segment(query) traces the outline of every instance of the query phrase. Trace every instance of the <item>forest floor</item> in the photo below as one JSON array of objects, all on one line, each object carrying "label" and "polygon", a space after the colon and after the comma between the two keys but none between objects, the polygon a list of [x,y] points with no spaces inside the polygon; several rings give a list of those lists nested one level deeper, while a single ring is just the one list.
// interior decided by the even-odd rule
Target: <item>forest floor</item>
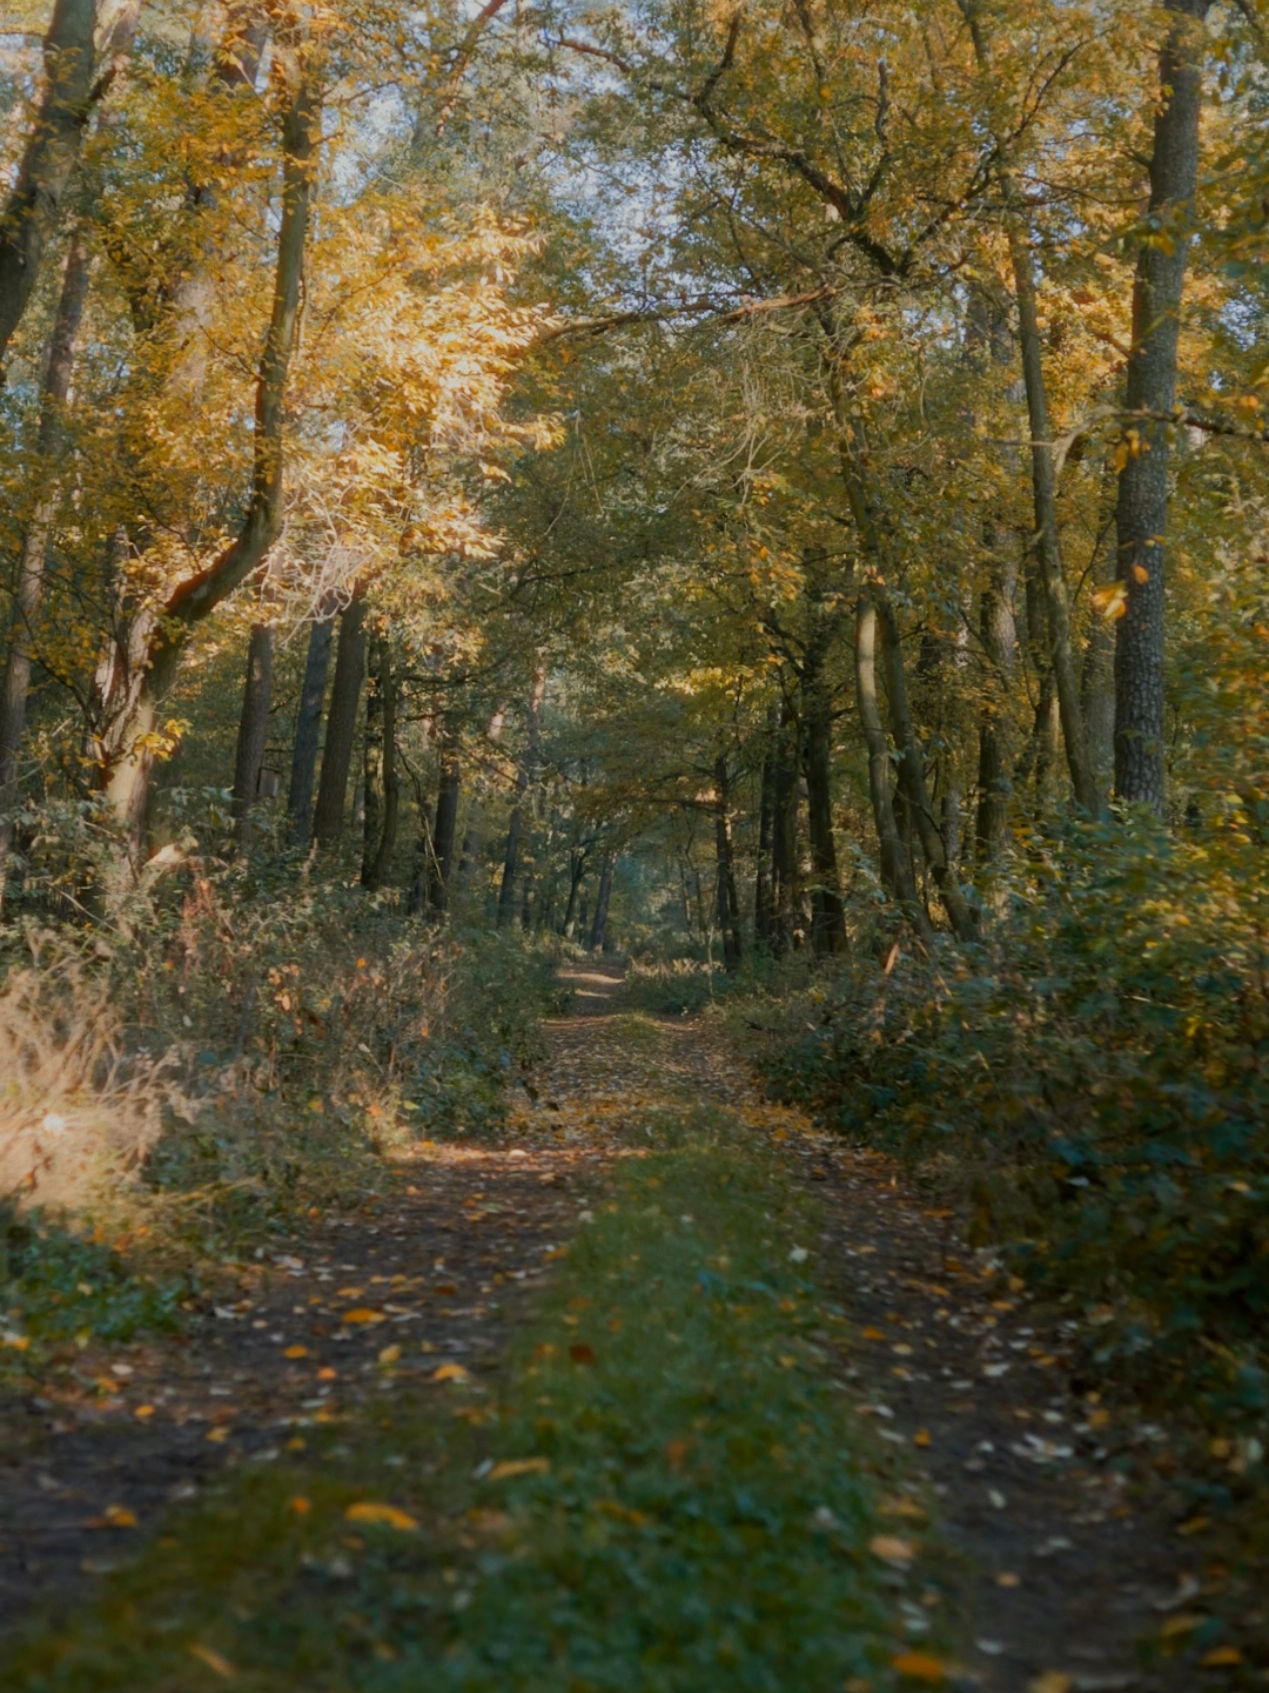
[{"label": "forest floor", "polygon": [[761,1099],[713,1019],[652,1019],[624,1011],[616,966],[568,969],[572,1014],[547,1025],[550,1057],[499,1136],[417,1146],[387,1196],[354,1215],[330,1216],[247,1271],[178,1336],[85,1350],[24,1399],[0,1403],[0,1625],[12,1649],[4,1689],[387,1690],[418,1687],[422,1664],[468,1688],[837,1691],[938,1684],[995,1693],[1163,1693],[1269,1684],[1255,1657],[1266,1619],[1168,1482],[1168,1430],[1134,1422],[1068,1384],[1062,1326],[1042,1320],[909,1191],[899,1170]]}]

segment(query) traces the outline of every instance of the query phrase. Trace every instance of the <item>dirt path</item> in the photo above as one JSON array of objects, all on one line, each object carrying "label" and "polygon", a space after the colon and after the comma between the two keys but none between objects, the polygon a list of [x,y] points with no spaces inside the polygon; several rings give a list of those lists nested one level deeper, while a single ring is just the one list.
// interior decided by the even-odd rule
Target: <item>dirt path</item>
[{"label": "dirt path", "polygon": [[[192,1496],[225,1466],[267,1463],[345,1410],[460,1359],[469,1371],[493,1369],[557,1252],[601,1190],[607,1161],[648,1134],[647,1113],[660,1100],[722,1103],[781,1144],[823,1207],[827,1223],[810,1267],[855,1321],[854,1347],[825,1364],[857,1393],[857,1406],[928,1483],[948,1559],[928,1597],[934,1613],[952,1611],[962,1666],[952,1684],[994,1693],[1170,1693],[1228,1685],[1229,1669],[1203,1657],[1233,1650],[1205,1618],[1204,1589],[1213,1578],[1200,1533],[1187,1536],[1165,1482],[1141,1483],[1154,1432],[1116,1429],[1104,1408],[1074,1394],[1066,1375],[1062,1332],[1044,1328],[1015,1296],[1002,1298],[885,1163],[816,1133],[803,1117],[761,1101],[709,1021],[634,1019],[621,1014],[621,971],[605,963],[565,972],[573,1013],[548,1025],[549,1062],[517,1098],[505,1133],[478,1145],[420,1145],[388,1198],[354,1216],[329,1216],[285,1251],[241,1272],[235,1296],[196,1316],[185,1339],[88,1353],[32,1400],[0,1411],[0,1626],[12,1627],[39,1602],[60,1609],[91,1595],[95,1577],[160,1528],[169,1502]],[[1168,1656],[1140,1656],[1147,1639],[1163,1640]],[[923,1619],[907,1619],[918,1643]]]}]

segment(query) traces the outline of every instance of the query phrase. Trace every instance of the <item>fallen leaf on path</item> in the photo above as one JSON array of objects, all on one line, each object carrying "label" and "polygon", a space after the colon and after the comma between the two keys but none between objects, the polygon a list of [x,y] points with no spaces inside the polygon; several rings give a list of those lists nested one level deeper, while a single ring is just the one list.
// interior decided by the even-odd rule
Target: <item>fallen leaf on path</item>
[{"label": "fallen leaf on path", "polygon": [[1020,1576],[1013,1572],[1002,1572],[996,1576],[997,1584],[1005,1588],[1017,1588],[1021,1582]]},{"label": "fallen leaf on path", "polygon": [[380,1365],[388,1366],[397,1362],[402,1357],[402,1347],[398,1343],[382,1348],[378,1355],[378,1361]]},{"label": "fallen leaf on path", "polygon": [[1195,1630],[1203,1619],[1199,1615],[1192,1613],[1183,1613],[1168,1618],[1161,1626],[1160,1635],[1162,1639],[1170,1639]]},{"label": "fallen leaf on path", "polygon": [[1235,1646],[1221,1646],[1208,1651],[1201,1660],[1202,1667],[1231,1667],[1241,1664],[1243,1660],[1243,1653]]},{"label": "fallen leaf on path", "polygon": [[145,1420],[154,1415],[155,1407],[151,1404],[144,1404],[137,1407],[134,1413],[135,1417],[141,1420]]},{"label": "fallen leaf on path", "polygon": [[208,1442],[221,1443],[228,1439],[231,1431],[228,1427],[221,1426],[209,1430],[205,1438]]},{"label": "fallen leaf on path", "polygon": [[932,1438],[928,1429],[922,1428],[913,1436],[913,1442],[917,1447],[926,1448],[931,1445]]},{"label": "fallen leaf on path", "polygon": [[899,1654],[892,1658],[892,1666],[902,1675],[932,1685],[940,1685],[948,1676],[948,1666],[942,1661],[926,1653],[911,1651]]},{"label": "fallen leaf on path", "polygon": [[502,1460],[495,1464],[484,1479],[495,1481],[512,1478],[528,1474],[548,1474],[551,1467],[549,1459],[542,1457]]},{"label": "fallen leaf on path", "polygon": [[1071,1676],[1063,1672],[1049,1671],[1031,1680],[1028,1684],[1028,1693],[1071,1693],[1074,1684]]},{"label": "fallen leaf on path", "polygon": [[387,1320],[385,1313],[366,1307],[354,1307],[343,1314],[342,1321],[347,1324],[373,1324],[383,1322]]},{"label": "fallen leaf on path", "polygon": [[916,1547],[910,1542],[897,1536],[879,1535],[873,1537],[869,1543],[869,1549],[877,1558],[894,1565],[907,1565],[916,1554]]},{"label": "fallen leaf on path", "polygon": [[235,1678],[237,1672],[228,1660],[215,1650],[200,1643],[194,1643],[189,1646],[189,1653],[222,1678],[227,1680]]},{"label": "fallen leaf on path", "polygon": [[469,1373],[464,1366],[454,1363],[447,1363],[440,1366],[435,1370],[430,1378],[433,1382],[462,1382],[469,1379]]},{"label": "fallen leaf on path", "polygon": [[407,1513],[387,1503],[365,1501],[349,1506],[344,1515],[348,1521],[388,1526],[401,1531],[416,1531],[419,1525],[416,1520]]},{"label": "fallen leaf on path", "polygon": [[289,1359],[300,1359],[308,1356],[308,1348],[302,1345],[297,1344],[286,1347],[283,1356]]},{"label": "fallen leaf on path", "polygon": [[874,1341],[879,1341],[885,1338],[884,1330],[874,1327],[866,1327],[861,1331],[863,1338]]},{"label": "fallen leaf on path", "polygon": [[1200,1515],[1194,1517],[1179,1525],[1176,1531],[1180,1536],[1188,1536],[1196,1534],[1208,1527],[1210,1519]]}]

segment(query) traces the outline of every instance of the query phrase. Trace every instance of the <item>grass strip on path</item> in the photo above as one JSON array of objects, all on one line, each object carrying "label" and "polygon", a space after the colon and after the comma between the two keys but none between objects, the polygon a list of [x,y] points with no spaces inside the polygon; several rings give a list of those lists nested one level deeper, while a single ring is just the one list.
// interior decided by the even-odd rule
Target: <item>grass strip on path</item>
[{"label": "grass strip on path", "polygon": [[[12,1659],[6,1688],[64,1693],[168,1693],[234,1685],[251,1693],[493,1693],[843,1693],[895,1685],[896,1609],[915,1615],[905,1567],[917,1550],[882,1519],[879,1477],[887,1463],[831,1378],[829,1353],[844,1322],[812,1282],[816,1216],[776,1163],[729,1112],[695,1109],[642,1116],[643,1146],[619,1161],[608,1198],[561,1261],[539,1321],[511,1362],[500,1392],[484,1395],[463,1372],[420,1397],[401,1388],[268,1467],[244,1466],[109,1579],[101,1600],[62,1629],[45,1630]],[[938,1663],[916,1652],[905,1661],[933,1681]]]}]

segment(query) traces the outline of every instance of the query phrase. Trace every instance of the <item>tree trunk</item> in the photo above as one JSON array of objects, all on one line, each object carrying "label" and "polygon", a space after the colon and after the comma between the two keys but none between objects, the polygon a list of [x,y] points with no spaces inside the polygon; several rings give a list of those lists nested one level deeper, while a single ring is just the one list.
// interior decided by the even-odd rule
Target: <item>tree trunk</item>
[{"label": "tree trunk", "polygon": [[2,900],[7,862],[12,840],[13,813],[17,803],[19,764],[30,686],[34,629],[43,598],[48,548],[58,507],[60,463],[65,443],[65,428],[75,350],[89,283],[89,250],[81,229],[76,231],[70,243],[42,388],[35,458],[39,489],[22,544],[0,708],[0,896]]},{"label": "tree trunk", "polygon": [[845,952],[847,940],[834,836],[831,781],[832,759],[832,722],[831,705],[822,663],[809,649],[803,675],[804,763],[808,805],[808,827],[812,872],[811,902],[812,906],[811,941],[817,957]]},{"label": "tree trunk", "polygon": [[570,867],[570,884],[565,913],[561,926],[561,936],[571,940],[575,929],[576,917],[582,883],[586,870],[588,855],[586,851],[573,852]]},{"label": "tree trunk", "polygon": [[443,754],[438,788],[427,902],[429,909],[439,916],[448,911],[455,850],[461,783],[461,766],[451,744]]},{"label": "tree trunk", "polygon": [[[0,220],[0,362],[20,323],[37,284],[50,241],[58,229],[62,207],[95,98],[96,55],[94,37],[97,20],[95,0],[57,0],[44,45],[45,87],[16,177]],[[118,49],[136,26],[135,6],[130,13],[131,29],[125,19],[115,26],[111,51]]]},{"label": "tree trunk", "polygon": [[142,854],[149,782],[156,744],[163,740],[162,708],[176,676],[184,647],[194,629],[255,572],[268,556],[282,526],[285,404],[290,363],[296,335],[316,151],[320,136],[320,109],[314,91],[302,74],[294,84],[282,121],[283,177],[271,316],[256,376],[251,488],[238,532],[209,565],[178,585],[158,610],[130,616],[102,664],[96,693],[98,710],[92,746],[101,785],[124,832],[134,866]]},{"label": "tree trunk", "polygon": [[899,755],[899,775],[925,859],[936,885],[954,935],[963,943],[976,938],[978,927],[977,914],[966,899],[945,851],[943,839],[932,810],[925,780],[924,762],[908,702],[898,625],[889,597],[878,584],[873,584],[873,597],[881,624],[891,729]]},{"label": "tree trunk", "polygon": [[772,880],[772,860],[774,829],[774,776],[773,745],[778,725],[778,719],[774,707],[768,717],[767,733],[761,767],[754,926],[755,942],[759,949],[770,950],[774,936],[774,910]]},{"label": "tree trunk", "polygon": [[799,727],[793,708],[786,703],[781,715],[780,729],[774,748],[772,856],[772,886],[774,917],[772,950],[776,956],[783,956],[795,945],[799,896],[797,835],[799,742]]},{"label": "tree trunk", "polygon": [[366,601],[364,588],[359,583],[340,618],[334,679],[328,713],[326,734],[314,820],[314,836],[324,846],[336,846],[342,833],[349,775],[351,770],[366,659]]},{"label": "tree trunk", "polygon": [[271,626],[257,622],[251,629],[235,762],[232,807],[237,845],[240,852],[249,851],[253,833],[252,812],[258,797],[268,731],[273,677],[274,632]]},{"label": "tree trunk", "polygon": [[321,730],[321,721],[334,628],[334,605],[327,600],[320,607],[310,629],[305,668],[297,710],[288,796],[288,812],[292,845],[305,846],[311,837],[313,818],[314,790]]},{"label": "tree trunk", "polygon": [[[1053,436],[1044,375],[1033,256],[1024,232],[1015,225],[1009,233],[1031,440],[1032,481],[1036,528],[1035,542],[1040,563],[1049,639],[1048,644],[1069,771],[1077,805],[1089,816],[1098,815],[1100,796],[1089,759],[1081,702],[1077,663],[1071,628],[1069,602],[1058,524]],[[1006,197],[1012,199],[1012,188],[1006,178]]]},{"label": "tree trunk", "polygon": [[996,862],[1008,836],[1011,754],[1008,715],[1010,686],[1016,673],[1017,637],[1013,611],[1014,571],[996,570],[980,601],[980,638],[989,669],[980,715],[975,839],[978,862],[985,866]]},{"label": "tree trunk", "polygon": [[1172,19],[1159,61],[1162,102],[1155,116],[1146,233],[1138,248],[1133,304],[1132,345],[1127,367],[1126,404],[1130,422],[1123,441],[1117,508],[1118,570],[1126,585],[1126,609],[1117,626],[1115,660],[1115,794],[1120,800],[1146,804],[1161,813],[1165,795],[1164,728],[1165,578],[1170,449],[1168,416],[1174,408],[1180,319],[1198,168],[1203,27],[1212,0],[1165,0]]},{"label": "tree trunk", "polygon": [[603,857],[594,913],[589,938],[589,949],[592,953],[604,949],[607,939],[607,927],[612,888],[615,858],[613,852],[606,852]]},{"label": "tree trunk", "polygon": [[723,942],[725,968],[730,974],[739,969],[742,959],[742,935],[735,872],[730,810],[730,786],[726,758],[720,753],[715,764],[715,827],[717,870],[717,908],[719,928]]},{"label": "tree trunk", "polygon": [[535,778],[538,753],[538,723],[545,690],[546,668],[539,666],[534,679],[528,710],[526,750],[517,775],[516,796],[510,820],[498,906],[497,921],[499,927],[509,926],[514,915],[516,878],[518,873],[526,810]]},{"label": "tree trunk", "polygon": [[400,779],[396,740],[396,733],[400,686],[393,667],[391,645],[385,640],[379,682],[382,704],[381,722],[382,750],[383,822],[377,849],[366,885],[373,890],[383,886],[389,874],[398,834],[400,811]]},{"label": "tree trunk", "polygon": [[387,638],[381,625],[377,625],[368,640],[368,673],[363,741],[363,833],[361,883],[370,887],[381,839],[384,798],[384,739],[383,732],[384,698],[382,684]]},{"label": "tree trunk", "polygon": [[876,605],[871,591],[867,586],[858,599],[855,650],[855,671],[859,714],[868,754],[870,791],[880,856],[880,876],[883,888],[897,900],[923,939],[932,939],[929,921],[919,900],[909,858],[898,833],[891,796],[891,760],[879,704],[876,674]]}]

